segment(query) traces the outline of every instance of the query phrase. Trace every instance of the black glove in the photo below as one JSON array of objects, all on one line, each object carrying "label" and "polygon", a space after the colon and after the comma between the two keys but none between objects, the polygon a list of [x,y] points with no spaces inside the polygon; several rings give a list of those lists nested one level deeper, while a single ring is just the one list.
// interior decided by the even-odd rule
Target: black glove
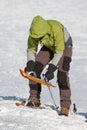
[{"label": "black glove", "polygon": [[47,71],[45,75],[45,77],[46,77],[48,81],[54,78],[54,72],[57,68],[55,65],[51,64],[50,63]]},{"label": "black glove", "polygon": [[33,76],[40,78],[40,75],[43,69],[43,64],[37,61],[35,61],[35,62],[31,60],[30,62],[29,60],[24,70],[27,74],[28,73]]},{"label": "black glove", "polygon": [[24,69],[25,73],[26,72],[34,71],[34,67],[35,63],[33,60],[29,60],[31,61],[28,61],[25,68]]}]

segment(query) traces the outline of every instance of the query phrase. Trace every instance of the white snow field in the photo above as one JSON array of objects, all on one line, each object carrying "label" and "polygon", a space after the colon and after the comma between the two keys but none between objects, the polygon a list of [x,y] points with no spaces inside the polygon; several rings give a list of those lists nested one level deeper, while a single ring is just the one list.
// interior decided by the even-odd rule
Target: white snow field
[{"label": "white snow field", "polygon": [[[0,0],[0,130],[68,130],[87,130],[87,42],[87,0]],[[25,107],[16,107],[15,104],[16,101],[21,101],[29,97],[29,90],[28,83],[27,79],[22,78],[19,72],[19,68],[24,68],[27,60],[26,54],[27,42],[29,32],[29,28],[32,20],[35,15],[40,15],[46,19],[54,19],[62,22],[67,28],[71,35],[73,39],[73,57],[71,65],[70,78],[71,87],[72,93],[72,98],[71,96],[72,102],[71,109],[70,113],[68,117],[58,115],[57,111],[55,111],[53,102],[50,95],[47,87],[45,86],[42,87],[41,101],[42,105],[46,105],[47,109],[37,110],[39,109],[33,109]],[[54,89],[51,89],[55,100],[56,104],[59,105],[59,91],[58,87]],[[77,109],[77,114],[73,114],[73,103],[76,103]],[[56,78],[51,82],[56,84]]]}]

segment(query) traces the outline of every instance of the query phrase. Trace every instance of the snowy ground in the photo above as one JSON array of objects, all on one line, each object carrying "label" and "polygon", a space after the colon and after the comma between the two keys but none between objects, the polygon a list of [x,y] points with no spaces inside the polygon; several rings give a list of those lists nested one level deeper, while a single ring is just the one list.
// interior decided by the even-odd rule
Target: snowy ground
[{"label": "snowy ground", "polygon": [[[87,81],[87,42],[86,44],[87,38],[87,0],[67,0],[63,1],[59,0],[42,0],[44,1],[38,0],[0,0],[0,89],[0,130],[45,130],[67,130],[65,129],[72,130],[87,130],[87,89],[86,85]],[[18,71],[19,68],[24,68],[26,61],[26,50],[28,34],[29,27],[32,19],[35,15],[40,15],[47,19],[55,19],[60,21],[67,27],[73,38],[74,47],[73,52],[73,61],[71,65],[70,77],[71,81],[72,97],[72,103],[76,103],[78,110],[78,114],[76,115],[72,113],[72,105],[71,108],[70,117],[60,117],[54,109],[53,111],[53,103],[50,96],[47,88],[43,86],[43,92],[42,90],[41,100],[42,104],[46,104],[49,105],[49,109],[38,110],[34,110],[22,107],[15,107],[15,101],[20,101],[28,98],[28,93],[29,89],[27,80],[21,77]],[[56,104],[60,105],[59,104],[58,88],[52,90],[53,94],[55,98]]]}]

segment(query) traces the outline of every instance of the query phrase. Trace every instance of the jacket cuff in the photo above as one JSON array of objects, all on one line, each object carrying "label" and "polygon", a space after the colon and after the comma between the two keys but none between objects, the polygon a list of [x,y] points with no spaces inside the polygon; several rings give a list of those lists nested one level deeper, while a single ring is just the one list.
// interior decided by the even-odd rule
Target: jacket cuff
[{"label": "jacket cuff", "polygon": [[57,66],[58,63],[63,54],[64,53],[56,53],[55,52],[54,57],[52,61],[52,64],[56,66]]}]

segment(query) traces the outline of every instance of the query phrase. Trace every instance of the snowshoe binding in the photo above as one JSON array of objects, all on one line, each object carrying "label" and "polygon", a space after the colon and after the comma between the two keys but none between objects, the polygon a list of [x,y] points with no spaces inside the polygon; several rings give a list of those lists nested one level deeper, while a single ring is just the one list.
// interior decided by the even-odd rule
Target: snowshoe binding
[{"label": "snowshoe binding", "polygon": [[40,105],[40,100],[34,99],[36,100],[26,100],[21,103],[25,105],[23,106],[34,107],[40,107],[41,103]]}]

